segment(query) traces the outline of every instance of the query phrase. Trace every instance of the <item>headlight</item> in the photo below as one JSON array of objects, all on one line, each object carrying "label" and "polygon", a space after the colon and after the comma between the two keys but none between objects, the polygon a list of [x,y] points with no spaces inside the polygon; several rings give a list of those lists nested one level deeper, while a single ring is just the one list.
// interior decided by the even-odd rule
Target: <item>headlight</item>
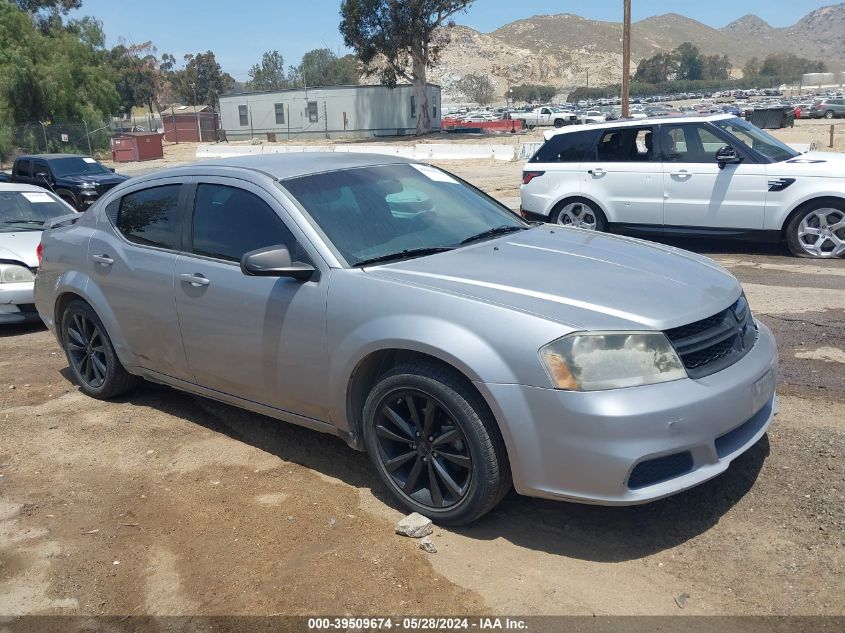
[{"label": "headlight", "polygon": [[540,357],[555,388],[564,390],[589,391],[612,389],[665,382],[685,378],[687,374],[676,352],[664,334],[657,332],[607,332],[603,333],[576,333],[557,339],[539,350]]},{"label": "headlight", "polygon": [[0,267],[0,283],[16,283],[31,282],[35,280],[35,275],[27,268],[23,266],[17,265],[2,264]]}]

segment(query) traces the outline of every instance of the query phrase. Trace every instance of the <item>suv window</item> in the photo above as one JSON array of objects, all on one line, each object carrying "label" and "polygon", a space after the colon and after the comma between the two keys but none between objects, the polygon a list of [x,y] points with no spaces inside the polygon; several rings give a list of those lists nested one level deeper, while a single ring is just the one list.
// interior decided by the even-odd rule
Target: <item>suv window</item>
[{"label": "suv window", "polygon": [[534,155],[529,162],[536,163],[552,163],[556,162],[573,163],[580,163],[593,149],[594,141],[597,135],[596,131],[580,132],[559,134],[548,140]]},{"label": "suv window", "polygon": [[270,206],[254,194],[236,187],[214,184],[199,184],[196,193],[192,229],[192,252],[196,254],[236,262],[247,252],[268,246],[283,245],[289,249],[293,261],[309,261],[298,245],[293,235]]},{"label": "suv window", "polygon": [[667,162],[710,163],[715,163],[717,150],[729,144],[727,142],[705,127],[698,124],[687,124],[674,126],[664,126],[662,136],[665,154]]},{"label": "suv window", "polygon": [[121,199],[115,223],[117,228],[126,239],[137,244],[172,249],[177,248],[178,232],[178,202],[182,184],[173,184],[144,189],[128,194]]},{"label": "suv window", "polygon": [[30,160],[19,160],[17,163],[17,175],[26,177],[30,177]]},{"label": "suv window", "polygon": [[657,160],[657,153],[654,148],[654,133],[651,127],[626,127],[614,129],[605,130],[599,139],[596,149],[596,160],[611,162],[640,162]]}]

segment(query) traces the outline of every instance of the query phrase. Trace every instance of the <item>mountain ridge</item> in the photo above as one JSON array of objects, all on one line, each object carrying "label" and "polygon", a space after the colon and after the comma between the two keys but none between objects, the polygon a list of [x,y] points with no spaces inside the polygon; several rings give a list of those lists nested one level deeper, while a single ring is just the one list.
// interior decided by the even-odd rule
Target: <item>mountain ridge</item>
[{"label": "mountain ridge", "polygon": [[[430,71],[432,80],[441,83],[448,98],[458,96],[453,86],[463,75],[472,72],[487,74],[493,81],[498,95],[504,95],[508,86],[529,83],[545,83],[568,87],[583,85],[597,86],[620,82],[622,23],[588,19],[573,13],[536,15],[512,21],[486,33],[459,24],[449,28],[450,41],[442,50],[439,62]],[[754,57],[761,59],[772,53],[794,53],[803,57],[825,61],[831,70],[845,70],[845,2],[819,8],[808,13],[791,26],[773,27],[755,14],[747,14],[720,28],[715,28],[676,12],[670,12],[641,19],[632,24],[632,69],[642,59],[660,52],[669,52],[684,42],[692,42],[706,55],[727,54],[737,76],[745,62]]]}]

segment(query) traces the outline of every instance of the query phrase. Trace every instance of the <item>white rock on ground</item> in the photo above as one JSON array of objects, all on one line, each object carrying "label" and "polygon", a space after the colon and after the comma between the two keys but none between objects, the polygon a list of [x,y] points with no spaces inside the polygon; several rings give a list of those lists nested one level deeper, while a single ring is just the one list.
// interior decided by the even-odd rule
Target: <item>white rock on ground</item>
[{"label": "white rock on ground", "polygon": [[431,554],[437,553],[437,549],[429,535],[419,540],[419,548],[424,551]]},{"label": "white rock on ground", "polygon": [[419,538],[430,535],[433,530],[432,521],[418,513],[415,512],[403,518],[396,524],[395,533],[413,538]]}]

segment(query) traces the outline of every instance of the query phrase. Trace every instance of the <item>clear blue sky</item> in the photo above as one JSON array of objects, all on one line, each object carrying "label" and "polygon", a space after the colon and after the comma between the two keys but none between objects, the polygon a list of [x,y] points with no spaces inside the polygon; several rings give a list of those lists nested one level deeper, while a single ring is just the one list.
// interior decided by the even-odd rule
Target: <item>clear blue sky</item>
[{"label": "clear blue sky", "polygon": [[[131,4],[112,0],[83,0],[83,9],[73,15],[92,15],[103,22],[109,45],[114,45],[121,37],[132,44],[152,40],[160,52],[172,52],[180,61],[183,54],[213,50],[224,69],[239,80],[245,80],[250,67],[267,50],[279,49],[288,64],[297,63],[303,54],[311,49],[326,46],[340,53],[345,52],[339,31],[339,0],[255,0],[240,2],[217,0],[148,0]],[[632,0],[634,20],[669,12],[680,13],[715,27],[720,27],[747,13],[755,13],[774,26],[788,26],[812,10],[834,2],[806,0],[698,0],[691,2],[670,2],[666,0]],[[491,31],[508,22],[541,14],[568,12],[599,20],[621,21],[623,0],[562,1],[558,0],[476,0],[467,12],[456,15],[455,21],[485,32]]]}]

